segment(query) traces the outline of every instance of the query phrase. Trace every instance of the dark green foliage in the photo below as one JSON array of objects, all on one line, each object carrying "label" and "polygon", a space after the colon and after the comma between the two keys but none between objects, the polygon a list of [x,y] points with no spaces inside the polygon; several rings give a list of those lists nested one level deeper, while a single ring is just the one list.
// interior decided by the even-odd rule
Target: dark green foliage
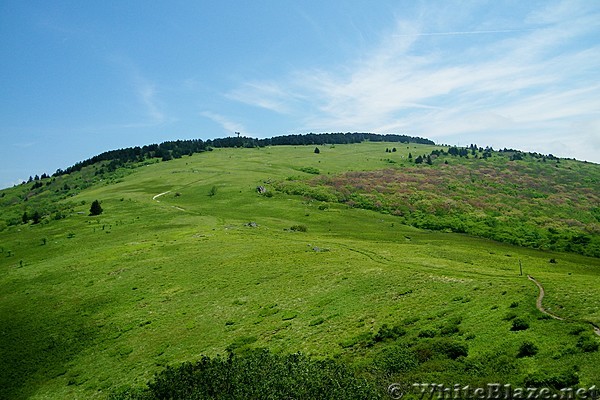
[{"label": "dark green foliage", "polygon": [[210,190],[208,196],[212,197],[216,195],[218,190],[217,186],[215,186],[213,185]]},{"label": "dark green foliage", "polygon": [[579,335],[587,330],[589,328],[582,326],[578,326],[574,328],[569,332],[572,335],[578,336]]},{"label": "dark green foliage", "polygon": [[444,324],[440,327],[440,334],[446,336],[452,335],[460,333],[460,329],[459,326],[462,321],[462,317],[457,317],[450,320]]},{"label": "dark green foliage", "polygon": [[90,216],[95,216],[100,215],[103,211],[103,210],[98,200],[94,200],[91,205],[90,210]]},{"label": "dark green foliage", "polygon": [[521,317],[517,317],[512,320],[512,325],[511,330],[514,331],[519,331],[526,330],[530,327],[529,326],[528,322],[523,318]]},{"label": "dark green foliage", "polygon": [[294,354],[282,356],[272,354],[266,350],[256,350],[240,356],[231,355],[227,358],[216,357],[210,358],[205,356],[197,363],[185,363],[177,367],[168,367],[154,378],[145,389],[133,390],[129,389],[114,394],[109,398],[113,400],[135,399],[140,400],[163,399],[181,400],[208,399],[340,399],[385,399],[384,394],[366,381],[359,378],[343,364],[332,360],[315,361],[302,354]]},{"label": "dark green foliage", "polygon": [[400,337],[406,335],[406,330],[403,328],[397,325],[390,327],[386,324],[383,324],[378,331],[373,337],[374,342],[380,342],[388,339],[395,340]]},{"label": "dark green foliage", "polygon": [[409,348],[403,345],[392,346],[383,348],[379,354],[375,357],[374,364],[379,370],[385,374],[393,374],[405,372],[415,369],[419,364],[416,354]]},{"label": "dark green foliage", "polygon": [[454,360],[460,357],[467,357],[468,353],[468,346],[464,343],[448,338],[436,338],[431,340],[420,342],[412,348],[420,362],[424,362],[436,358],[448,358]]},{"label": "dark green foliage", "polygon": [[582,350],[580,351],[587,352],[594,352],[598,350],[600,346],[597,340],[594,338],[588,335],[583,335],[585,336],[580,336],[577,342],[576,346]]},{"label": "dark green foliage", "polygon": [[538,348],[534,343],[527,341],[520,346],[519,351],[517,354],[517,358],[528,357],[533,356],[538,353]]},{"label": "dark green foliage", "polygon": [[317,147],[315,147],[314,152],[315,154],[319,154],[320,152],[319,148]]},{"label": "dark green foliage", "polygon": [[426,329],[419,332],[418,337],[423,338],[432,338],[436,336],[437,332],[437,331],[430,329]]},{"label": "dark green foliage", "polygon": [[306,173],[318,175],[320,174],[320,170],[314,167],[301,167],[303,168],[299,168],[299,170]]},{"label": "dark green foliage", "polygon": [[290,230],[300,232],[307,232],[308,228],[304,225],[294,225],[290,227]]},{"label": "dark green foliage", "polygon": [[39,211],[35,210],[31,218],[33,224],[38,224],[41,220],[41,216],[39,212]]},{"label": "dark green foliage", "polygon": [[555,373],[551,374],[546,372],[538,372],[527,376],[524,381],[524,384],[529,387],[538,387],[536,388],[548,387],[559,390],[563,388],[572,387],[579,384],[579,378],[576,371],[572,370],[561,373]]}]

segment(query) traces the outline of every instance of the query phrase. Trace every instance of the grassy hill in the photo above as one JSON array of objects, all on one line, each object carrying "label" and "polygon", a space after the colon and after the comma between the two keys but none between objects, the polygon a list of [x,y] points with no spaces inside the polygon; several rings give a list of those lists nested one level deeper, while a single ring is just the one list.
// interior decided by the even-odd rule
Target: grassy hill
[{"label": "grassy hill", "polygon": [[[390,383],[437,382],[483,385],[490,382],[521,384],[598,384],[600,351],[590,322],[600,326],[600,258],[581,255],[598,243],[599,166],[568,160],[546,160],[532,156],[510,161],[510,154],[494,153],[490,160],[442,156],[417,167],[407,157],[430,154],[443,148],[424,144],[368,143],[324,146],[315,155],[313,146],[277,146],[262,148],[225,148],[172,160],[97,174],[100,164],[49,180],[34,190],[35,182],[0,192],[3,224],[0,239],[0,398],[105,398],[119,388],[142,387],[166,366],[231,352],[243,355],[250,348],[267,348],[275,354],[303,353],[315,359],[336,358],[384,391]],[[485,235],[470,228],[499,226],[508,237],[521,225],[542,229],[538,243],[515,242],[546,250],[527,248],[456,232],[455,219],[465,220],[463,232]],[[544,307],[565,320],[554,319],[536,309],[537,287],[526,275],[532,275],[545,287]],[[17,223],[23,212],[40,209],[40,223]],[[98,199],[105,211],[99,216],[88,216],[91,202]],[[525,343],[533,344],[537,352],[521,354]],[[264,186],[268,192],[259,195],[257,186]],[[439,213],[444,206],[456,213]],[[523,238],[535,231],[526,227]],[[397,182],[407,182],[402,192]]]}]

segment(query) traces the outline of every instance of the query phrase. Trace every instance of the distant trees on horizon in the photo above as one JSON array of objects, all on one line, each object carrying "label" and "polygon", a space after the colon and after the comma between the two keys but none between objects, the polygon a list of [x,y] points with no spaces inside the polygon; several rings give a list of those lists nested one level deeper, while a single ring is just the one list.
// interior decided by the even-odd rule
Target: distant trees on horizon
[{"label": "distant trees on horizon", "polygon": [[[55,177],[78,171],[87,166],[103,161],[108,162],[104,168],[108,173],[129,162],[140,162],[147,159],[158,158],[164,161],[180,158],[184,155],[188,155],[212,150],[212,148],[228,148],[241,147],[248,148],[285,145],[316,145],[361,143],[365,141],[380,142],[415,143],[434,145],[433,141],[425,138],[396,134],[389,134],[355,133],[320,133],[296,134],[277,136],[270,138],[260,139],[241,136],[212,139],[204,141],[200,139],[169,141],[158,144],[154,144],[107,151],[86,160],[77,163],[65,169],[59,169],[51,176]],[[30,177],[28,183],[40,179],[36,176],[35,178]],[[43,174],[42,178],[50,176]]]}]

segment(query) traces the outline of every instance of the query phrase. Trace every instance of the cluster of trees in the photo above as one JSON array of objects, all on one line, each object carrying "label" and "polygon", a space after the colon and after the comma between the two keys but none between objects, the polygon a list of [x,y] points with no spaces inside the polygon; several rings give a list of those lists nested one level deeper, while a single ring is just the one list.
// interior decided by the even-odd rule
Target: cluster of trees
[{"label": "cluster of trees", "polygon": [[[468,157],[487,159],[493,156],[494,148],[487,146],[485,148],[477,146],[476,144],[470,144],[468,147],[462,147],[452,146],[446,151],[443,149],[435,149],[428,155],[417,156],[413,161],[417,164],[426,163],[430,165],[432,164],[432,160],[438,157],[447,155],[455,157],[459,157],[470,158]],[[505,148],[497,151],[498,154],[507,156],[512,161],[519,160],[523,160],[526,156],[546,162],[549,159],[560,163],[560,159],[552,154],[545,155],[537,152],[524,152],[517,150]],[[413,156],[409,153],[408,160],[413,160]],[[385,149],[387,153],[390,149]]]},{"label": "cluster of trees", "polygon": [[102,162],[108,162],[106,167],[110,172],[129,162],[138,162],[152,158],[159,158],[165,161],[200,152],[209,151],[213,148],[220,148],[243,147],[247,148],[284,145],[315,145],[360,143],[365,141],[382,142],[415,143],[434,145],[433,141],[424,138],[395,134],[384,135],[371,133],[358,133],[315,133],[278,136],[270,138],[260,139],[240,136],[214,139],[204,141],[200,139],[187,140],[167,141],[160,144],[154,144],[138,147],[140,146],[108,151],[78,163],[63,170],[59,169],[51,176],[58,176],[78,171],[87,166]]}]

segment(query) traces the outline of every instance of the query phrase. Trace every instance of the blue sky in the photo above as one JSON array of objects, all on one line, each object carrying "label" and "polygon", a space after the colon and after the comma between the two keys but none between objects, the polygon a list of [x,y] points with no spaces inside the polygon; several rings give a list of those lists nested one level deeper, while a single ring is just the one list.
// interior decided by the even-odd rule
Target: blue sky
[{"label": "blue sky", "polygon": [[594,1],[322,1],[255,0],[251,1],[15,1],[0,1],[0,187],[7,187],[34,174],[50,173],[107,150],[179,139],[224,137],[239,131],[248,136],[265,137],[291,133],[356,131],[405,134],[426,137],[439,143],[492,145],[496,148],[510,147],[600,162],[600,2]]}]

